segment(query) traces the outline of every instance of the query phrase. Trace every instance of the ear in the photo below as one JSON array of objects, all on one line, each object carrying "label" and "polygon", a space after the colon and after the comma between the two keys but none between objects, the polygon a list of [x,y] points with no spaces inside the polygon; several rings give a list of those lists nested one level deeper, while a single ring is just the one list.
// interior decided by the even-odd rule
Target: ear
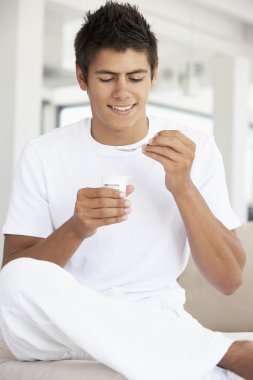
[{"label": "ear", "polygon": [[158,73],[158,66],[156,66],[154,70],[153,76],[151,84],[151,87],[154,87],[157,81]]},{"label": "ear", "polygon": [[76,77],[80,87],[83,91],[87,91],[88,89],[88,87],[83,75],[82,71],[78,65],[76,65]]}]

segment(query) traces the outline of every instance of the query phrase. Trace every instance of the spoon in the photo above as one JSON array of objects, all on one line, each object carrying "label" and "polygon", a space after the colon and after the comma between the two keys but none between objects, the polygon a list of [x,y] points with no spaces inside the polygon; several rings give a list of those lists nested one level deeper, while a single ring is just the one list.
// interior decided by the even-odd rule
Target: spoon
[{"label": "spoon", "polygon": [[143,144],[141,145],[129,148],[123,146],[117,147],[115,147],[116,150],[126,152],[131,152],[141,148],[145,145],[147,144]]}]

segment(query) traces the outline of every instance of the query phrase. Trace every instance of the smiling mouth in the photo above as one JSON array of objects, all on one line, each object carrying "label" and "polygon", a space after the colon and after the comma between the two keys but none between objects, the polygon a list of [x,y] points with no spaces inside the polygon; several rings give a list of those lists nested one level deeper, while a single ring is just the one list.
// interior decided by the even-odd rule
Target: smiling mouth
[{"label": "smiling mouth", "polygon": [[109,106],[114,112],[121,113],[127,113],[132,110],[135,106],[135,104],[130,104],[132,105],[122,106],[117,106],[109,105]]}]

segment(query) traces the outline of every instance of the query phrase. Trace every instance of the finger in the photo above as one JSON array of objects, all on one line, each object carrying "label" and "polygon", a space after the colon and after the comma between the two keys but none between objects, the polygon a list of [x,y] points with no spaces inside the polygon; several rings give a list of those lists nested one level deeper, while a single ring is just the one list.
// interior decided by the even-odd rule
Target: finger
[{"label": "finger", "polygon": [[187,149],[187,147],[178,137],[172,136],[156,136],[151,140],[147,146],[160,146],[169,147],[179,153],[184,152],[185,149]]},{"label": "finger", "polygon": [[78,190],[77,197],[80,198],[86,197],[91,199],[98,198],[115,198],[115,199],[119,198],[123,198],[125,195],[126,194],[122,194],[119,190],[109,188],[101,187],[99,188],[83,188]]},{"label": "finger", "polygon": [[178,130],[161,130],[163,131],[159,131],[154,137],[154,138],[159,137],[168,137],[172,138],[177,139],[187,146],[190,147],[194,148],[195,146],[195,145],[194,141],[189,138],[184,134]]},{"label": "finger", "polygon": [[127,185],[126,190],[126,196],[128,196],[134,192],[134,186],[132,185]]},{"label": "finger", "polygon": [[188,170],[190,167],[191,169],[192,161],[189,159],[187,159],[184,157],[177,161],[173,161],[164,156],[161,155],[156,153],[150,152],[146,152],[148,153],[143,153],[145,154],[149,157],[161,163],[166,171],[171,172],[178,172],[182,170]]},{"label": "finger", "polygon": [[152,153],[158,155],[159,155],[174,162],[178,162],[182,159],[182,155],[180,153],[176,152],[175,151],[175,150],[166,146],[165,147],[159,146],[148,146],[143,149],[143,153],[145,154]]},{"label": "finger", "polygon": [[112,198],[90,198],[84,197],[80,202],[83,208],[97,209],[98,208],[124,208],[129,207],[131,203],[130,201],[123,198],[116,198],[118,199]]},{"label": "finger", "polygon": [[127,215],[131,212],[131,208],[129,207],[125,207],[127,208],[104,208],[90,209],[86,209],[84,213],[85,215],[85,217],[87,217],[90,219],[103,219],[117,217],[121,217],[125,215]]},{"label": "finger", "polygon": [[94,225],[96,225],[96,228],[108,225],[119,223],[126,221],[128,219],[128,215],[122,215],[124,216],[112,217],[113,218],[96,219],[93,220]]}]

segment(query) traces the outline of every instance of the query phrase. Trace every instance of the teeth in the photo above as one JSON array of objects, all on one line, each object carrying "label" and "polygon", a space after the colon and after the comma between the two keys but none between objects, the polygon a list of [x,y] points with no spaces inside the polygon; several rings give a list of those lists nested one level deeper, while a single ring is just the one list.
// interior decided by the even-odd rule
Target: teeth
[{"label": "teeth", "polygon": [[111,107],[114,109],[120,111],[127,111],[128,110],[133,106],[131,105],[123,107],[121,107],[117,106],[119,107],[113,106]]}]

